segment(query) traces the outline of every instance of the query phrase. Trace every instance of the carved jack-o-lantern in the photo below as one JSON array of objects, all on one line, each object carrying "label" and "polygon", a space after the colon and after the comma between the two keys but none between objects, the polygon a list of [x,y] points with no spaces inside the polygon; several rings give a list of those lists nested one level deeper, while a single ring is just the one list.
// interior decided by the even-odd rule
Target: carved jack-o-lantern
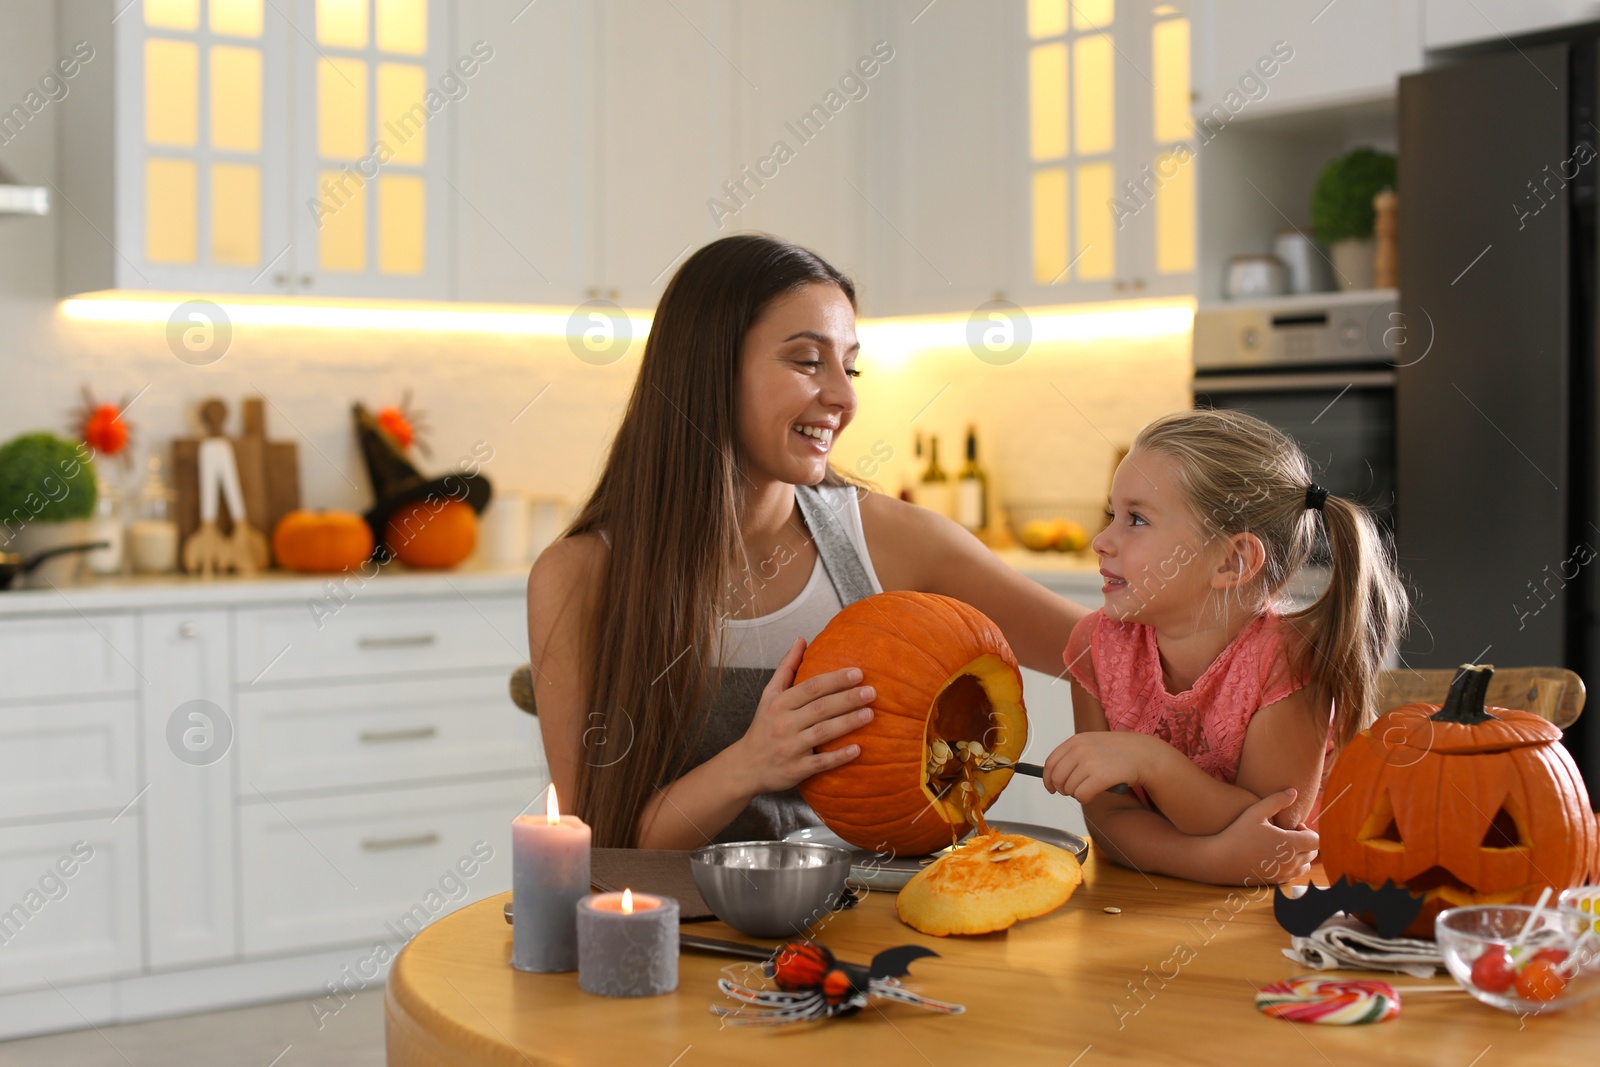
[{"label": "carved jack-o-lantern", "polygon": [[1386,713],[1344,750],[1329,776],[1320,824],[1322,861],[1329,880],[1344,876],[1376,886],[1390,879],[1425,897],[1422,911],[1407,933],[1431,938],[1436,915],[1445,908],[1471,904],[1534,903],[1545,885],[1560,891],[1593,875],[1600,860],[1600,836],[1583,781],[1554,724],[1527,711],[1483,707],[1492,666],[1467,664],[1458,672],[1443,706],[1410,704]]}]

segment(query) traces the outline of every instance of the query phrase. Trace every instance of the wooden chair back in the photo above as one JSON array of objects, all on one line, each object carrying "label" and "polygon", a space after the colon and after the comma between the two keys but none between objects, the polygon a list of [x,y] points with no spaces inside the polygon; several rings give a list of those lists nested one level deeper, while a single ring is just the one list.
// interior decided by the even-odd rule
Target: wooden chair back
[{"label": "wooden chair back", "polygon": [[523,663],[512,672],[509,681],[509,688],[512,701],[522,710],[532,715],[537,715],[532,679],[531,664]]},{"label": "wooden chair back", "polygon": [[[1490,683],[1486,699],[1488,706],[1526,710],[1543,717],[1565,730],[1577,720],[1585,703],[1586,691],[1582,679],[1574,671],[1556,667],[1527,667],[1497,670]],[[1380,683],[1379,713],[1410,703],[1442,704],[1455,673],[1453,669],[1422,670],[1398,669],[1383,671]]]}]

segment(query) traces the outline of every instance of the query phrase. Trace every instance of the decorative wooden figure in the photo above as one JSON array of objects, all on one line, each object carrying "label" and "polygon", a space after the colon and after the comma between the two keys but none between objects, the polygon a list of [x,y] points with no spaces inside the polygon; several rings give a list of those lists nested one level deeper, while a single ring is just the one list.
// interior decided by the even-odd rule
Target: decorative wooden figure
[{"label": "decorative wooden figure", "polygon": [[[264,404],[261,397],[250,397],[242,400],[243,435],[232,440],[233,456],[243,500],[243,512],[252,527],[266,536],[283,516],[300,507],[297,448],[294,442],[268,440],[265,435]],[[201,527],[199,454],[204,438],[175,438],[172,447],[172,469],[176,492],[175,516],[182,545]],[[226,537],[232,534],[234,517],[231,504],[219,510],[216,520],[218,530]],[[216,404],[221,412],[219,423],[226,421],[226,407],[220,399],[211,398],[204,405]],[[191,568],[179,555],[184,570]]]},{"label": "decorative wooden figure", "polygon": [[[251,524],[233,441],[222,435],[228,409],[221,400],[213,398],[202,404],[199,415],[207,433],[195,449],[196,490],[199,524],[183,541],[181,558],[185,571],[206,575],[231,570],[248,576],[266,567],[269,561],[267,542],[261,531]],[[225,502],[232,529],[226,533],[220,528],[221,506]]]},{"label": "decorative wooden figure", "polygon": [[1374,233],[1376,244],[1374,256],[1374,283],[1377,288],[1396,288],[1398,284],[1397,214],[1398,202],[1397,196],[1392,189],[1384,189],[1375,195],[1373,202],[1375,212]]}]

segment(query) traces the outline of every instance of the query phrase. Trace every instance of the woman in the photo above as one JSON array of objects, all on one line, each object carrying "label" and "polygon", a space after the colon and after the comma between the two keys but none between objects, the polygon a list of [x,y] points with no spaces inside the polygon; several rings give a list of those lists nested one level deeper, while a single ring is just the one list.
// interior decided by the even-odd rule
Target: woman
[{"label": "woman", "polygon": [[[812,750],[869,722],[874,694],[854,668],[791,684],[806,644],[844,604],[888,588],[940,593],[973,604],[999,624],[1023,665],[1057,675],[1068,635],[1087,610],[1020,576],[953,521],[849,482],[827,465],[833,443],[855,415],[856,354],[854,288],[848,279],[811,252],[765,236],[739,235],[703,247],[684,263],[662,295],[630,401],[598,484],[565,536],[540,555],[528,582],[530,648],[544,747],[557,791],[594,829],[596,845],[683,849],[715,840],[770,839],[817,820],[794,789],[804,779],[857,757],[854,744],[823,754]],[[1252,808],[1238,825],[1237,843],[1259,851],[1268,833],[1282,835],[1299,855],[1314,847],[1314,834],[1292,838]]]}]

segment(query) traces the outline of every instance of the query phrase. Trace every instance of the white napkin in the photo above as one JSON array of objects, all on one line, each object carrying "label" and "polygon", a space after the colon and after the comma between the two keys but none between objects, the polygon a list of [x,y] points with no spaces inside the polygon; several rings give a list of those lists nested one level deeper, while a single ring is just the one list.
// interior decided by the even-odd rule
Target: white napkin
[{"label": "white napkin", "polygon": [[1445,968],[1436,942],[1407,938],[1382,938],[1375,930],[1354,918],[1340,914],[1328,919],[1309,937],[1291,937],[1291,947],[1282,950],[1286,957],[1317,970],[1349,969],[1395,971],[1421,978],[1430,978]]}]

